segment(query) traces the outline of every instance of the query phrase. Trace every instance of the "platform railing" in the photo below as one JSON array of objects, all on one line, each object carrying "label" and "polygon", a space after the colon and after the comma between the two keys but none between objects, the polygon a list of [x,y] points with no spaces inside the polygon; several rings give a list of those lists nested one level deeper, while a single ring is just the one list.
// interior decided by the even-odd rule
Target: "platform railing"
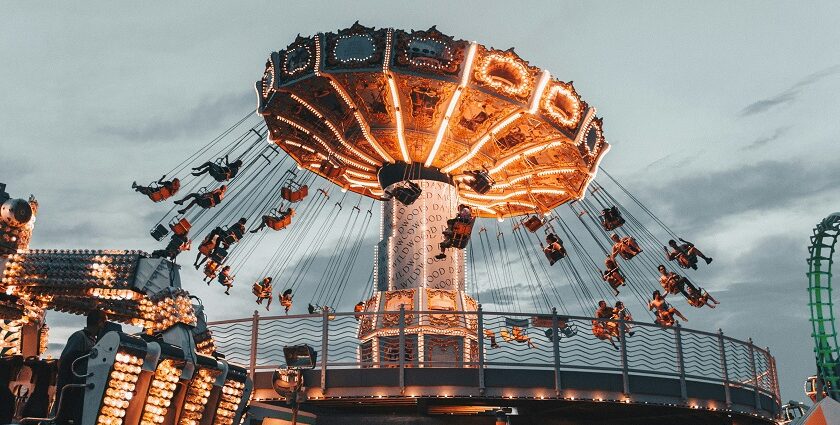
[{"label": "platform railing", "polygon": [[[251,373],[284,367],[283,346],[307,344],[319,351],[318,366],[320,370],[379,367],[400,368],[401,383],[404,369],[415,367],[465,367],[479,369],[477,386],[484,388],[484,369],[512,368],[554,370],[555,389],[558,393],[564,388],[560,371],[594,371],[621,374],[624,393],[630,394],[630,376],[668,377],[679,381],[682,398],[686,400],[686,381],[718,384],[724,387],[727,405],[731,404],[731,388],[743,388],[755,393],[754,408],[761,410],[760,396],[764,395],[780,403],[775,361],[768,349],[724,335],[722,331],[708,332],[680,327],[663,327],[655,324],[629,321],[616,321],[623,338],[613,338],[613,344],[594,336],[592,326],[593,320],[605,322],[610,320],[576,316],[561,316],[556,313],[517,313],[482,311],[473,312],[407,311],[263,316],[256,310],[252,317],[208,323],[219,351],[225,353],[227,361],[248,367]],[[477,341],[476,354],[463,356],[461,362],[425,360],[429,352],[421,352],[414,336],[421,316],[458,315]],[[397,332],[380,342],[378,359],[359,343],[359,324],[368,319],[372,324],[380,323],[386,315],[400,315],[395,327]],[[518,341],[504,337],[503,330],[511,337],[512,324],[526,324]],[[427,333],[447,329],[446,324],[438,328],[424,324]],[[534,318],[540,316],[539,326],[534,326]]]}]

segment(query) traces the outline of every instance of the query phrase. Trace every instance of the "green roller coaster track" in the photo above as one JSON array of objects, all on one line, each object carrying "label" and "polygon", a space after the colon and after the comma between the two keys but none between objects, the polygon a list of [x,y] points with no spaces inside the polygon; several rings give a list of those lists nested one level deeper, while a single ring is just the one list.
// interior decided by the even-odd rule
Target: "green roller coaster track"
[{"label": "green roller coaster track", "polygon": [[833,255],[840,230],[840,213],[833,213],[821,221],[814,229],[809,250],[810,256],[808,260],[809,270],[807,274],[809,281],[809,305],[811,314],[812,334],[815,344],[814,348],[818,377],[826,388],[826,392],[831,398],[840,401],[840,370],[838,364],[840,353],[833,309],[831,280],[832,274]]}]

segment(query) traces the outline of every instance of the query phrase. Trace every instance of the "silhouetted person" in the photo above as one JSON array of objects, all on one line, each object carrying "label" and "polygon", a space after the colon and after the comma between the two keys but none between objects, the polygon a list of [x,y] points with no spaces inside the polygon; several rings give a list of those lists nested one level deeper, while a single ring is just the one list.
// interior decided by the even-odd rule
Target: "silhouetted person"
[{"label": "silhouetted person", "polygon": [[[90,353],[91,348],[96,344],[99,335],[105,327],[107,319],[105,312],[94,310],[87,315],[86,327],[72,334],[69,338],[59,358],[56,391],[57,397],[62,397],[62,389],[69,384],[82,384],[86,382],[86,378],[77,378],[73,372],[83,375],[87,375],[87,363],[86,359],[75,361]],[[56,420],[56,424],[61,425],[73,424],[80,425],[82,416],[82,408],[84,401],[84,390],[80,388],[68,388],[64,394],[61,403],[61,409]]]}]

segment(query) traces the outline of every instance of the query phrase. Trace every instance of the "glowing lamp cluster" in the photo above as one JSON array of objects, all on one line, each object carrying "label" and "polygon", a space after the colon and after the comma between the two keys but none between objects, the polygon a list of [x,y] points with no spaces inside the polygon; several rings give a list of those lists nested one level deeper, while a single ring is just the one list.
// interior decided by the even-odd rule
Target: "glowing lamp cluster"
[{"label": "glowing lamp cluster", "polygon": [[143,359],[126,352],[118,352],[112,368],[97,419],[97,425],[122,425],[131,400],[136,393],[136,387],[143,363]]},{"label": "glowing lamp cluster", "polygon": [[182,370],[175,364],[174,360],[169,359],[165,359],[158,364],[151,382],[149,390],[140,423],[142,425],[156,425],[164,423],[165,417],[173,399]]},{"label": "glowing lamp cluster", "polygon": [[[271,55],[261,80],[256,83],[259,109],[269,127],[270,141],[286,151],[303,167],[323,176],[342,188],[379,199],[383,193],[376,174],[382,167],[399,161],[439,170],[458,182],[472,170],[492,170],[496,185],[481,199],[465,184],[458,184],[458,196],[484,217],[502,217],[549,211],[559,205],[582,197],[589,182],[594,178],[600,160],[609,148],[594,109],[582,100],[571,82],[561,80],[522,59],[513,49],[499,50],[449,36],[433,27],[425,31],[409,31],[387,28],[370,28],[356,23],[349,28],[296,39],[290,46]],[[322,170],[321,164],[328,159],[340,172]],[[550,172],[562,167],[563,173]]]},{"label": "glowing lamp cluster", "polygon": [[213,425],[232,425],[237,411],[243,399],[245,384],[231,379],[227,379],[222,390]]},{"label": "glowing lamp cluster", "polygon": [[197,425],[200,423],[204,409],[208,402],[213,384],[220,371],[204,368],[200,368],[188,386],[185,398],[179,425]]}]

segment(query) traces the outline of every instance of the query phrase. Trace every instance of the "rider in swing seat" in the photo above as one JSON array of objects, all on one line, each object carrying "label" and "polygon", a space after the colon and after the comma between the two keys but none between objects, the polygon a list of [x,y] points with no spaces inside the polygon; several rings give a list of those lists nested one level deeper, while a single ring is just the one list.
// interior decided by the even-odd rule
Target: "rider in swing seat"
[{"label": "rider in swing seat", "polygon": [[611,257],[614,258],[618,255],[625,260],[629,260],[643,251],[634,238],[628,236],[621,238],[615,233],[613,233],[609,236],[614,243],[612,249]]},{"label": "rider in swing seat", "polygon": [[714,309],[719,302],[706,291],[702,288],[698,288],[689,282],[685,287],[685,292],[688,304],[694,307],[700,308],[704,306],[708,306]]},{"label": "rider in swing seat", "polygon": [[667,247],[663,247],[666,253],[666,258],[670,261],[676,260],[681,267],[688,268],[697,269],[697,258],[699,257],[705,260],[706,264],[710,264],[713,260],[712,258],[705,255],[692,243],[681,238],[677,238],[683,243],[679,244],[674,240],[669,240],[668,244],[674,251],[669,251]]},{"label": "rider in swing seat", "polygon": [[272,281],[272,277],[265,277],[262,281],[258,281],[253,284],[252,289],[252,293],[257,297],[256,302],[258,304],[262,304],[263,300],[267,300],[266,310],[269,311],[272,300],[272,294],[273,290]]},{"label": "rider in swing seat", "polygon": [[167,258],[174,262],[179,253],[191,249],[191,241],[186,235],[178,234],[173,234],[166,247],[162,249],[153,251],[150,255],[154,258]]},{"label": "rider in swing seat", "polygon": [[608,283],[614,291],[614,295],[619,295],[618,287],[625,284],[625,278],[621,273],[616,261],[610,257],[605,258],[605,265],[606,269],[602,273],[602,279]]},{"label": "rider in swing seat", "polygon": [[219,240],[223,234],[223,230],[221,227],[217,226],[205,237],[199,246],[194,266],[196,270],[206,261],[210,258],[219,244]]},{"label": "rider in swing seat", "polygon": [[174,196],[180,188],[180,181],[177,177],[169,181],[163,179],[167,176],[163,175],[158,181],[153,183],[148,186],[141,186],[134,182],[132,184],[132,188],[137,192],[147,196],[154,202],[160,202]]},{"label": "rider in swing seat", "polygon": [[598,304],[598,307],[595,312],[595,318],[592,322],[592,331],[594,336],[602,340],[608,340],[614,348],[618,348],[613,340],[613,338],[618,336],[618,328],[616,322],[602,319],[612,319],[614,315],[614,310],[607,305],[606,301],[600,300]]},{"label": "rider in swing seat", "polygon": [[621,214],[616,206],[614,206],[607,208],[603,209],[600,218],[601,224],[605,231],[609,231],[613,230],[623,225],[625,221],[621,215]]},{"label": "rider in swing seat", "polygon": [[235,223],[227,228],[221,240],[220,245],[226,249],[235,243],[242,239],[247,230],[246,228],[247,218],[242,217]]},{"label": "rider in swing seat", "polygon": [[466,205],[462,204],[458,206],[459,212],[456,217],[447,220],[447,228],[443,230],[444,239],[440,244],[441,253],[435,256],[436,259],[442,259],[446,258],[445,250],[449,248],[453,248],[461,249],[465,248],[469,240],[475,218],[473,217],[471,208]]},{"label": "rider in swing seat", "polygon": [[688,319],[678,310],[674,307],[668,304],[665,300],[667,294],[663,295],[658,289],[653,292],[653,298],[649,303],[649,310],[655,310],[657,318],[654,322],[662,326],[673,326],[676,322],[673,316],[676,315],[684,321],[688,321]]},{"label": "rider in swing seat", "polygon": [[192,175],[197,176],[208,173],[218,182],[221,182],[229,180],[236,176],[243,163],[242,160],[238,159],[230,163],[227,155],[216,162],[208,161],[201,165],[192,169],[193,170]]},{"label": "rider in swing seat", "polygon": [[561,259],[565,258],[567,253],[563,245],[563,241],[554,233],[550,233],[546,235],[545,241],[547,245],[543,249],[543,251],[549,261],[550,265],[552,265]]},{"label": "rider in swing seat", "polygon": [[292,302],[293,297],[292,292],[292,288],[285,290],[279,297],[280,304],[284,307],[286,315],[292,307]]},{"label": "rider in swing seat", "polygon": [[221,285],[226,287],[225,294],[230,295],[229,291],[232,288],[235,276],[231,275],[231,268],[229,265],[225,265],[219,273],[217,279]]},{"label": "rider in swing seat", "polygon": [[192,193],[179,200],[174,202],[177,205],[182,205],[189,199],[191,199],[190,203],[182,209],[178,210],[178,214],[184,214],[195,205],[197,205],[204,209],[208,209],[213,207],[220,203],[224,198],[227,186],[223,185],[218,188],[211,191],[202,193],[198,192]]},{"label": "rider in swing seat", "polygon": [[291,224],[291,219],[295,214],[295,210],[292,208],[288,208],[277,215],[270,214],[261,216],[261,224],[256,228],[250,231],[250,233],[256,233],[267,227],[268,227],[276,231],[282,230]]}]

